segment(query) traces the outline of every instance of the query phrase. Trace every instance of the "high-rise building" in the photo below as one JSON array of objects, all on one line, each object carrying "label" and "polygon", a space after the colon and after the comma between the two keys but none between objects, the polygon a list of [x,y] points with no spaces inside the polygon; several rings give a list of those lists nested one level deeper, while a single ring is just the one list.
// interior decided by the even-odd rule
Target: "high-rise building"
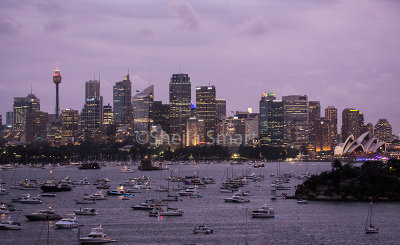
[{"label": "high-rise building", "polygon": [[3,118],[1,112],[0,114],[0,131],[4,130],[3,129]]},{"label": "high-rise building", "polygon": [[333,150],[336,145],[338,144],[337,135],[337,110],[336,108],[332,106],[328,106],[325,110],[325,120],[328,125],[328,140],[330,148],[330,150]]},{"label": "high-rise building", "polygon": [[109,104],[105,105],[104,104],[103,111],[103,124],[108,125],[113,124],[114,119],[113,118],[113,113],[112,106]]},{"label": "high-rise building", "polygon": [[85,83],[85,99],[89,98],[93,98],[100,97],[100,80],[90,80]]},{"label": "high-rise building", "polygon": [[216,107],[216,91],[215,86],[196,86],[196,118],[200,120],[204,120],[205,129],[204,132],[204,137],[207,142],[211,142],[212,138],[208,139],[210,138],[207,136],[214,137],[215,133],[216,121],[217,116]]},{"label": "high-rise building", "polygon": [[136,132],[144,131],[150,132],[151,127],[154,121],[153,118],[154,85],[152,85],[137,94],[132,98],[133,115],[134,129]]},{"label": "high-rise building", "polygon": [[313,143],[316,152],[333,150],[332,146],[331,145],[331,139],[329,135],[332,131],[331,127],[332,125],[330,121],[323,117],[318,120],[314,126],[315,128],[316,133],[314,137],[314,145]]},{"label": "high-rise building", "polygon": [[170,112],[170,108],[169,104],[163,104],[162,101],[154,101],[154,113],[153,115],[154,125],[160,125],[162,130],[168,134],[170,133],[170,122],[169,118]]},{"label": "high-rise building", "polygon": [[62,111],[61,116],[62,131],[63,141],[66,142],[72,142],[76,141],[78,135],[78,131],[79,117],[78,110],[74,110],[69,108]]},{"label": "high-rise building", "polygon": [[363,113],[356,109],[351,108],[347,108],[343,110],[342,115],[342,127],[341,132],[342,142],[345,142],[347,138],[351,135],[354,135],[355,138],[358,138],[364,131],[364,120]]},{"label": "high-rise building", "polygon": [[25,143],[29,144],[30,143],[37,139],[42,132],[42,136],[46,130],[47,125],[49,118],[48,113],[43,112],[39,111],[33,111],[31,112],[27,112],[26,115],[26,119],[24,125]]},{"label": "high-rise building", "polygon": [[8,129],[12,129],[14,124],[14,113],[13,111],[10,111],[6,112],[6,128]]},{"label": "high-rise building", "polygon": [[315,150],[316,146],[316,139],[318,132],[319,125],[321,121],[321,113],[320,102],[318,101],[309,101],[309,110],[308,114],[309,118],[309,142],[314,148]]},{"label": "high-rise building", "polygon": [[132,124],[132,110],[131,91],[132,87],[130,79],[128,73],[122,81],[116,82],[115,86],[113,86],[113,101],[114,119],[114,123],[119,126],[130,125]]},{"label": "high-rise building", "polygon": [[284,123],[283,112],[283,101],[277,100],[274,93],[263,93],[260,102],[259,127],[259,131],[260,145],[265,146],[282,146],[284,137],[283,130]]},{"label": "high-rise building", "polygon": [[14,97],[13,109],[14,122],[13,129],[16,130],[23,130],[23,124],[25,121],[27,112],[33,112],[40,111],[40,100],[33,94],[28,94],[28,96],[26,97]]},{"label": "high-rise building", "polygon": [[373,136],[374,134],[374,125],[372,123],[368,123],[365,125],[366,131],[367,133],[368,131],[370,135]]},{"label": "high-rise building", "polygon": [[201,119],[198,119],[194,117],[190,117],[187,121],[187,125],[186,132],[187,132],[186,137],[186,146],[194,146],[202,144],[206,143],[205,142],[205,120]]},{"label": "high-rise building", "polygon": [[298,148],[307,144],[309,140],[309,132],[308,109],[308,99],[306,95],[303,96],[299,95],[291,95],[282,97],[283,104],[284,126],[284,144],[292,146]]},{"label": "high-rise building", "polygon": [[224,99],[216,99],[216,105],[217,121],[218,121],[226,117],[226,100]]},{"label": "high-rise building", "polygon": [[56,87],[56,103],[55,110],[56,118],[58,118],[60,110],[59,107],[59,85],[61,82],[62,78],[60,74],[60,71],[57,64],[56,70],[54,72],[53,79],[53,83],[55,83]]},{"label": "high-rise building", "polygon": [[[103,123],[103,98],[98,92],[91,89],[95,90],[100,87],[100,83],[97,88],[97,86],[92,86],[89,84],[96,84],[97,81],[91,80],[86,82],[85,91],[85,103],[80,116],[80,128],[82,131],[94,133],[99,131],[100,125],[104,124]],[[98,97],[86,97],[86,95],[95,95]],[[88,91],[88,90],[92,90],[93,91]]]},{"label": "high-rise building", "polygon": [[242,111],[244,112],[236,111],[234,118],[236,117],[239,119],[244,119],[245,127],[245,139],[244,143],[249,144],[254,144],[255,140],[259,138],[259,113],[254,113],[252,112],[252,108],[248,108],[248,111]]},{"label": "high-rise building", "polygon": [[[179,136],[182,140],[186,130],[186,120],[190,117],[191,107],[191,86],[190,77],[186,74],[173,74],[170,81],[169,86],[170,122],[170,133]],[[185,142],[180,142],[183,144]]]},{"label": "high-rise building", "polygon": [[390,142],[392,135],[392,127],[388,121],[386,120],[388,119],[379,119],[375,126],[374,131],[375,135],[374,136],[379,140],[377,141]]}]

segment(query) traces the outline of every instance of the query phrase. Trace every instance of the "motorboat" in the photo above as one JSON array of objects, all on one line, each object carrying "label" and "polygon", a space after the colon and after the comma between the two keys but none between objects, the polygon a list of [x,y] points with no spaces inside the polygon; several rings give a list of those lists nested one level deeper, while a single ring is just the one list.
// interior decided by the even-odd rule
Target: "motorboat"
[{"label": "motorboat", "polygon": [[43,192],[59,192],[70,191],[72,190],[71,185],[65,182],[58,184],[53,181],[55,180],[47,180],[47,182],[43,184],[40,188]]},{"label": "motorboat", "polygon": [[131,209],[138,210],[151,210],[155,208],[156,207],[155,204],[151,203],[148,203],[144,202],[139,204],[131,207],[133,208]]},{"label": "motorboat", "polygon": [[275,216],[274,211],[273,209],[268,207],[269,206],[264,205],[264,206],[260,208],[257,210],[252,211],[251,214],[252,218],[274,218]]},{"label": "motorboat", "polygon": [[90,183],[87,179],[87,178],[83,179],[80,179],[76,181],[73,181],[72,184],[75,185],[90,185]]},{"label": "motorboat", "polygon": [[1,188],[0,189],[0,195],[7,195],[10,193],[7,191],[5,190],[7,189]]},{"label": "motorboat", "polygon": [[118,196],[131,196],[131,194],[128,194],[125,190],[123,186],[119,187],[116,187],[112,190],[111,191],[107,191],[107,195],[113,196],[111,195]]},{"label": "motorboat", "polygon": [[125,195],[120,199],[123,200],[130,200],[129,196],[132,196],[130,195]]},{"label": "motorboat", "polygon": [[196,190],[194,187],[192,188],[188,188],[182,191],[180,191],[177,193],[181,196],[189,196],[195,192]]},{"label": "motorboat", "polygon": [[3,168],[0,168],[4,171],[15,171],[16,169],[12,164],[8,164],[1,167]]},{"label": "motorboat", "polygon": [[134,171],[134,170],[129,168],[125,166],[119,171],[122,173],[133,173]]},{"label": "motorboat", "polygon": [[103,194],[99,192],[100,193],[95,193],[91,195],[85,195],[83,198],[83,199],[88,200],[92,199],[95,200],[103,200],[107,199],[107,197],[103,195]]},{"label": "motorboat", "polygon": [[169,195],[165,198],[161,200],[163,201],[179,201],[179,197],[175,195]]},{"label": "motorboat", "polygon": [[100,184],[99,184],[95,187],[98,189],[108,189],[112,186],[108,183],[102,183]]},{"label": "motorboat", "polygon": [[92,199],[84,199],[80,200],[75,200],[75,203],[78,204],[95,204],[96,202],[96,200]]},{"label": "motorboat", "polygon": [[21,228],[21,223],[14,221],[10,220],[10,217],[8,217],[8,219],[1,222],[0,225],[0,230],[20,230]]},{"label": "motorboat", "polygon": [[77,222],[76,218],[68,217],[66,218],[64,218],[55,223],[55,226],[60,229],[66,229],[75,228],[81,225]]},{"label": "motorboat", "polygon": [[42,193],[41,196],[44,197],[56,197],[58,196],[54,193]]},{"label": "motorboat", "polygon": [[203,195],[196,191],[197,192],[194,192],[188,196],[191,198],[203,198]]},{"label": "motorboat", "polygon": [[79,238],[79,243],[82,244],[100,244],[112,242],[112,240],[108,237],[106,235],[103,231],[102,227],[100,226],[101,227],[92,228],[92,229],[88,236],[86,237]]},{"label": "motorboat", "polygon": [[0,214],[9,214],[10,212],[10,211],[3,202],[2,204],[1,202],[0,210]]},{"label": "motorboat", "polygon": [[231,193],[234,191],[232,189],[228,188],[220,188],[220,192],[223,193]]},{"label": "motorboat", "polygon": [[298,199],[297,202],[297,204],[308,204],[308,201],[303,199]]},{"label": "motorboat", "polygon": [[28,196],[26,197],[22,197],[19,201],[19,203],[24,204],[42,204],[43,202],[40,198],[36,197],[32,197]]},{"label": "motorboat", "polygon": [[73,211],[75,215],[96,215],[98,214],[94,208],[80,208],[79,210],[75,210]]},{"label": "motorboat", "polygon": [[166,211],[162,210],[159,212],[159,216],[182,216],[184,212],[183,210],[176,208],[167,208],[167,210]]},{"label": "motorboat", "polygon": [[208,228],[206,225],[200,225],[198,226],[193,229],[193,233],[196,234],[200,233],[205,234],[212,234],[213,232],[213,230]]},{"label": "motorboat", "polygon": [[28,218],[28,219],[33,221],[46,220],[57,220],[62,219],[62,216],[56,213],[49,207],[49,209],[45,210],[43,210],[30,214],[24,216]]},{"label": "motorboat", "polygon": [[247,199],[240,195],[236,194],[235,193],[232,197],[228,198],[224,198],[224,201],[227,202],[240,203],[244,203],[249,202],[251,201]]},{"label": "motorboat", "polygon": [[89,162],[87,163],[81,163],[78,167],[78,169],[101,169],[101,166],[96,162]]}]

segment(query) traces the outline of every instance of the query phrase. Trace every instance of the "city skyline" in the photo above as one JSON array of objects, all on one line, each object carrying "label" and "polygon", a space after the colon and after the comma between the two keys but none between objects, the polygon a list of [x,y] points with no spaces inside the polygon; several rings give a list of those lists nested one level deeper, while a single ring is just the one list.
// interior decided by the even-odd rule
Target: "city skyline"
[{"label": "city skyline", "polygon": [[[195,87],[211,83],[217,87],[217,98],[227,98],[227,111],[244,111],[249,107],[258,112],[258,99],[262,92],[275,92],[278,98],[289,95],[307,95],[310,100],[321,102],[321,110],[331,105],[337,107],[339,116],[338,126],[341,126],[341,113],[344,108],[355,108],[364,113],[364,121],[376,124],[380,118],[388,118],[395,134],[400,132],[400,119],[395,106],[399,101],[396,92],[399,87],[396,80],[400,75],[396,66],[399,62],[400,37],[392,31],[399,27],[395,17],[400,4],[392,1],[362,1],[350,2],[334,1],[322,3],[314,1],[299,1],[295,3],[283,3],[279,1],[259,2],[250,7],[247,3],[237,2],[218,5],[210,2],[174,1],[117,4],[99,1],[94,5],[89,1],[82,4],[68,3],[43,2],[38,4],[2,1],[0,11],[5,18],[0,22],[0,32],[3,39],[0,91],[1,102],[0,111],[5,122],[6,111],[12,111],[12,98],[26,96],[29,92],[32,84],[33,92],[41,101],[42,111],[53,113],[55,98],[51,75],[58,60],[63,80],[60,86],[60,109],[71,108],[81,111],[83,103],[85,82],[100,74],[104,104],[112,102],[112,86],[131,70],[132,89],[141,91],[153,83],[155,87],[155,100],[168,101],[168,85],[171,74],[182,72],[190,75],[192,86],[192,101],[195,102]],[[56,15],[51,13],[54,8],[58,10]]]}]

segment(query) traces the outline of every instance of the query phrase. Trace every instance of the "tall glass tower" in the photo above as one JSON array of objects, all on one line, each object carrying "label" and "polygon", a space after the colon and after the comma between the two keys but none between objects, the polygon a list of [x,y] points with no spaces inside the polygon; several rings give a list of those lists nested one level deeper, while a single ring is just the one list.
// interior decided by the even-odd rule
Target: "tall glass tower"
[{"label": "tall glass tower", "polygon": [[186,130],[186,124],[187,120],[190,116],[191,108],[191,86],[190,77],[186,74],[181,74],[173,74],[170,81],[169,88],[170,115],[170,133],[179,135],[183,136]]}]

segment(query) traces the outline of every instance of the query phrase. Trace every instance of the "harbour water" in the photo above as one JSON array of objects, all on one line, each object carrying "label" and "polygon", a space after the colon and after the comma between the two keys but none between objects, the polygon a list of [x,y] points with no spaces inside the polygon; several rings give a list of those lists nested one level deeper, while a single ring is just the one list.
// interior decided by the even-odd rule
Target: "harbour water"
[{"label": "harbour water", "polygon": [[[21,222],[22,229],[14,231],[0,230],[0,244],[47,244],[47,238],[50,244],[78,244],[78,232],[81,236],[86,236],[92,228],[101,225],[108,237],[119,240],[116,244],[266,244],[399,244],[400,224],[400,204],[393,202],[374,203],[373,223],[381,229],[378,234],[365,234],[364,229],[369,203],[361,202],[323,202],[311,201],[306,205],[297,204],[296,200],[278,198],[272,201],[270,197],[271,174],[277,174],[278,163],[267,163],[261,168],[254,168],[252,163],[236,165],[216,163],[213,164],[188,164],[170,165],[169,170],[145,172],[136,170],[132,173],[120,173],[121,166],[104,167],[99,170],[80,170],[75,167],[60,167],[48,169],[22,167],[12,171],[1,171],[0,176],[10,194],[0,196],[1,202],[10,203],[12,198],[28,193],[32,196],[40,195],[41,190],[26,190],[10,189],[10,185],[14,182],[29,178],[44,182],[48,179],[60,180],[66,177],[75,180],[87,178],[91,184],[98,178],[110,178],[111,187],[117,186],[130,178],[146,176],[150,178],[152,189],[138,193],[126,200],[118,196],[109,196],[107,200],[100,200],[95,204],[79,205],[73,200],[82,198],[84,194],[92,194],[99,191],[95,185],[75,186],[71,192],[59,192],[56,197],[41,197],[43,204],[14,204],[23,211],[10,213],[14,220]],[[198,189],[204,198],[194,198],[182,197],[182,201],[170,202],[169,206],[180,208],[185,212],[182,217],[149,217],[148,211],[133,210],[131,207],[149,198],[160,199],[166,197],[167,193],[154,191],[161,185],[168,186],[167,177],[171,175],[178,176],[186,176],[196,174],[203,177],[213,177],[217,184],[208,184],[206,189]],[[55,228],[54,221],[49,221],[49,228],[47,221],[28,221],[23,215],[45,209],[49,206],[63,216],[71,214],[73,210],[82,207],[94,207],[99,214],[92,216],[76,216],[78,221],[84,225],[79,229],[64,230]],[[248,197],[250,203],[226,203],[223,199],[233,194],[220,192],[220,186],[227,176],[238,176],[248,173],[262,174],[266,177],[260,182],[253,182],[240,189],[250,191],[252,195]],[[290,163],[284,162],[279,164],[280,173],[288,173],[292,171],[295,175],[300,175],[307,171],[316,174],[331,168],[330,163]],[[265,204],[274,209],[276,217],[271,219],[251,219],[250,212],[259,208]],[[193,234],[192,229],[200,224],[205,224],[214,230],[213,235]],[[290,186],[291,190],[279,191],[290,195],[295,191],[294,187],[303,181],[292,177],[290,183],[285,185]],[[177,187],[177,182],[169,182],[170,189]],[[4,214],[1,219],[7,219]],[[137,169],[137,165],[131,167]]]}]

